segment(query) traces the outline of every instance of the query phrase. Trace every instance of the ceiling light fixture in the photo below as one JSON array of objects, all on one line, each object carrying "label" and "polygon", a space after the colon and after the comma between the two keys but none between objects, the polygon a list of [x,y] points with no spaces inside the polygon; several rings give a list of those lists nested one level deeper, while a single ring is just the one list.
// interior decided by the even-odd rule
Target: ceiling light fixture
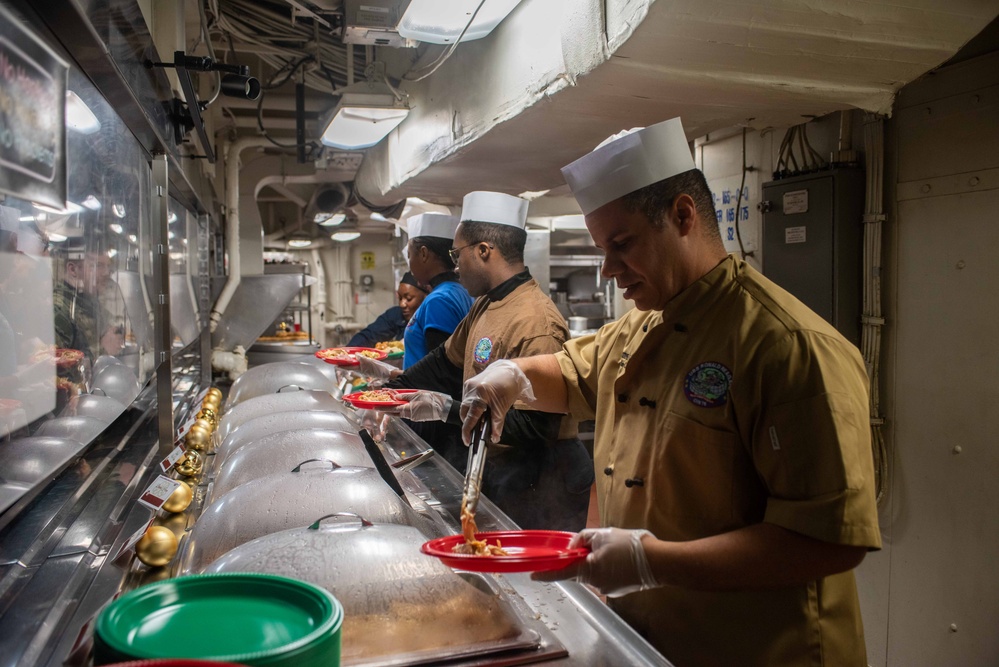
[{"label": "ceiling light fixture", "polygon": [[452,44],[457,41],[466,42],[486,37],[519,4],[521,0],[412,0],[398,25],[398,33],[403,37],[436,44]]},{"label": "ceiling light fixture", "polygon": [[339,102],[329,115],[325,124],[321,141],[324,145],[347,150],[358,150],[376,145],[405,119],[410,111],[405,98],[400,98],[387,84],[374,82],[363,82],[340,89],[337,93],[341,96]]},{"label": "ceiling light fixture", "polygon": [[101,202],[93,195],[89,195],[81,204],[86,208],[90,210],[95,211],[100,210],[101,206]]},{"label": "ceiling light fixture", "polygon": [[313,239],[305,232],[300,230],[294,232],[289,235],[286,241],[288,248],[298,249],[310,247],[313,243]]},{"label": "ceiling light fixture", "polygon": [[346,213],[336,213],[332,214],[324,213],[320,213],[315,216],[315,222],[320,225],[328,227],[337,226],[343,223],[347,218]]},{"label": "ceiling light fixture", "polygon": [[96,116],[81,98],[74,91],[67,91],[66,96],[65,122],[67,128],[85,135],[93,134],[101,129],[101,125]]},{"label": "ceiling light fixture", "polygon": [[352,241],[360,237],[360,232],[337,232],[331,235],[331,240],[339,242],[347,242]]}]

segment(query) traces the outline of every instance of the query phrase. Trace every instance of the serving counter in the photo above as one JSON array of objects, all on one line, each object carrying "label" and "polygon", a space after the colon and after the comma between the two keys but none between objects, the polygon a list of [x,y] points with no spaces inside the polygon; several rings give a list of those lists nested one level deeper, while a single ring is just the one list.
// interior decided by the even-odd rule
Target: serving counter
[{"label": "serving counter", "polygon": [[[194,489],[194,499],[187,513],[169,516],[162,512],[155,520],[181,536],[179,556],[167,567],[150,568],[138,562],[128,544],[138,531],[143,531],[154,514],[135,500],[160,472],[158,463],[174,445],[156,440],[156,408],[151,396],[145,394],[20,514],[0,524],[0,666],[90,665],[93,621],[102,608],[122,593],[141,585],[181,574],[185,545],[210,493],[210,475],[205,475]],[[556,665],[670,665],[587,588],[572,582],[549,583],[533,582],[527,574],[485,575],[539,640],[530,648],[448,660],[444,664],[466,667],[536,663]],[[463,478],[440,456],[432,456],[397,477],[413,507],[431,514],[439,533],[460,533],[459,512]],[[399,419],[365,411],[348,415],[359,426],[365,425],[381,432],[381,448],[390,463],[427,451],[431,448]],[[480,531],[516,529],[513,522],[484,497],[476,515]],[[183,421],[197,394],[197,386],[175,387],[177,421]],[[205,470],[212,468],[209,454]]]}]

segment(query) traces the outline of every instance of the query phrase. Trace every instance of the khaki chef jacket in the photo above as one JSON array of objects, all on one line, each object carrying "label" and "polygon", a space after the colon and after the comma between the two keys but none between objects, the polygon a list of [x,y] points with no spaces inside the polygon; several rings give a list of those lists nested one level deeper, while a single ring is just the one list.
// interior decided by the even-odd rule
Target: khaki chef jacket
[{"label": "khaki chef jacket", "polygon": [[[859,351],[815,313],[742,261],[730,257],[669,302],[664,311],[633,311],[590,336],[569,341],[557,356],[568,388],[570,412],[579,420],[596,418],[594,458],[601,525],[648,529],[660,540],[687,541],[766,522],[827,542],[880,548],[868,417],[868,380]],[[612,600],[612,607],[678,667],[717,665],[804,667],[866,665],[864,639],[853,571],[790,587],[748,592],[703,592],[668,586]]]},{"label": "khaki chef jacket", "polygon": [[[496,301],[486,296],[476,300],[469,312],[445,343],[447,359],[453,364],[463,368],[463,381],[475,376],[497,359],[509,359],[557,352],[569,337],[565,319],[548,296],[543,293],[535,279],[530,278]],[[567,418],[562,420],[558,439],[573,438],[577,432],[576,422]]]}]

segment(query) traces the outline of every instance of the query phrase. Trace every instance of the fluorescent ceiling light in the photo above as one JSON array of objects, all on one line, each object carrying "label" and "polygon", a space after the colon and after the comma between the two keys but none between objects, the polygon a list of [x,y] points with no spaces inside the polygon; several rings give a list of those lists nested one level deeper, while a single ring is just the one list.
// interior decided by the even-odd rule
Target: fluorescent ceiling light
[{"label": "fluorescent ceiling light", "polygon": [[90,210],[95,211],[100,210],[101,206],[101,202],[93,195],[88,195],[88,197],[80,204],[84,207]]},{"label": "fluorescent ceiling light", "polygon": [[547,194],[551,190],[544,190],[540,191],[526,191],[519,194],[518,197],[531,201],[539,198]]},{"label": "fluorescent ceiling light", "polygon": [[452,44],[460,38],[461,42],[476,40],[486,36],[519,4],[520,0],[412,0],[399,23],[397,30],[401,36],[416,40],[438,44]]},{"label": "fluorescent ceiling light", "polygon": [[175,223],[178,219],[177,213],[171,212],[168,214],[168,218],[167,220],[169,224]]},{"label": "fluorescent ceiling light", "polygon": [[23,217],[19,217],[19,221],[22,222],[33,222],[37,219],[36,218],[35,216],[21,216]]},{"label": "fluorescent ceiling light", "polygon": [[116,223],[112,223],[108,226],[112,231],[118,234],[122,234],[123,232],[123,228],[121,224]]},{"label": "fluorescent ceiling light", "polygon": [[356,150],[370,147],[378,143],[402,122],[408,115],[409,109],[404,100],[400,101],[387,85],[368,82],[363,82],[341,89],[339,102],[331,114],[323,132],[321,141],[324,145],[347,150]]},{"label": "fluorescent ceiling light", "polygon": [[315,221],[319,225],[328,227],[333,226],[337,226],[343,223],[347,217],[345,213],[325,214],[317,214]]},{"label": "fluorescent ceiling light", "polygon": [[112,258],[116,256],[118,251],[117,250],[117,249],[112,248],[107,250],[107,257]]},{"label": "fluorescent ceiling light", "polygon": [[62,234],[57,233],[53,232],[48,232],[48,237],[51,242],[57,243],[66,241],[68,237]]},{"label": "fluorescent ceiling light", "polygon": [[383,214],[376,212],[371,212],[369,216],[371,220],[379,221],[380,222],[384,222],[388,220]]},{"label": "fluorescent ceiling light", "polygon": [[118,204],[116,203],[112,205],[112,211],[115,216],[122,219],[126,216],[126,211],[124,205]]},{"label": "fluorescent ceiling light", "polygon": [[352,241],[360,237],[360,232],[337,232],[331,235],[331,239],[338,242],[345,242]]},{"label": "fluorescent ceiling light", "polygon": [[134,234],[130,234],[127,238],[131,243],[136,244],[137,244],[137,236]]},{"label": "fluorescent ceiling light", "polygon": [[67,201],[67,206],[65,209],[61,209],[41,204],[35,203],[33,205],[36,209],[57,215],[65,215],[78,213],[83,210],[80,205],[70,201]]},{"label": "fluorescent ceiling light", "polygon": [[291,248],[304,248],[308,247],[312,245],[312,240],[308,238],[291,238],[287,240],[287,245]]},{"label": "fluorescent ceiling light", "polygon": [[66,110],[65,117],[66,127],[69,129],[85,135],[93,134],[101,129],[101,125],[96,116],[77,94],[72,91],[67,91],[66,96]]}]

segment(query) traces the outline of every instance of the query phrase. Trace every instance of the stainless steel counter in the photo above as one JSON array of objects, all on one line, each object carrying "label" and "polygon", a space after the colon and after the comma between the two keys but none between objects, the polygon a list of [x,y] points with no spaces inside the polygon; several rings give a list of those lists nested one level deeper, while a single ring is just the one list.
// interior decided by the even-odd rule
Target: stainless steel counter
[{"label": "stainless steel counter", "polygon": [[[602,666],[641,666],[648,665],[671,666],[670,662],[635,632],[588,588],[575,582],[544,583],[532,581],[528,574],[493,575],[499,584],[522,599],[536,618],[543,622],[568,651],[568,656],[540,663],[545,665]],[[461,532],[459,517],[463,480],[458,472],[441,457],[435,456],[400,478],[406,492],[416,495],[436,509],[455,533]],[[403,458],[426,450],[430,447],[399,419],[382,417],[385,437],[382,442],[388,457]],[[517,529],[516,525],[488,499],[482,498],[476,516],[477,526],[483,531]],[[360,415],[376,419],[375,413],[361,411]]]},{"label": "stainless steel counter", "polygon": [[[174,566],[151,569],[139,563],[130,551],[118,556],[124,543],[153,517],[152,511],[134,502],[158,472],[156,462],[171,448],[156,441],[156,412],[151,406],[141,410],[142,398],[125,416],[89,447],[80,460],[64,472],[18,517],[0,527],[0,667],[88,665],[91,623],[102,608],[120,593],[149,582],[176,575]],[[555,640],[556,649],[544,654],[545,644],[538,655],[500,656],[481,661],[448,662],[456,667],[511,665],[537,661],[539,656],[562,655],[539,664],[584,666],[669,665],[668,661],[626,625],[587,588],[576,583],[534,583],[527,574],[493,575],[498,586],[515,600],[529,620]],[[452,533],[460,532],[458,516],[463,478],[441,457],[435,457],[399,477],[405,491],[433,511]],[[389,461],[429,450],[429,446],[399,419],[386,419],[383,448]],[[503,530],[517,527],[489,501],[483,498],[476,517],[481,530]],[[207,487],[198,485],[190,512],[173,518],[175,530],[190,529],[200,510]],[[193,389],[187,387],[177,413],[182,416]]]}]

